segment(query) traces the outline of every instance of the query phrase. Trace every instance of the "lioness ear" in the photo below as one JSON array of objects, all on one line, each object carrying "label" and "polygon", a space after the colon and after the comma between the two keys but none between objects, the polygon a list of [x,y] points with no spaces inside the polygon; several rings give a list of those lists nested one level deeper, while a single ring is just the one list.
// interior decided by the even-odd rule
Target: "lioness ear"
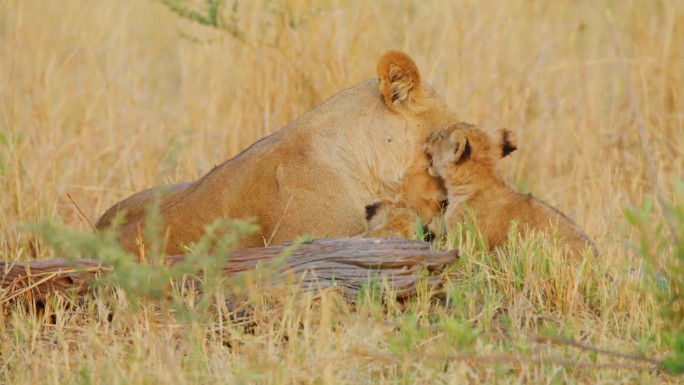
[{"label": "lioness ear", "polygon": [[379,82],[379,89],[383,96],[386,104],[390,109],[399,112],[419,113],[425,109],[425,96],[421,84],[420,74],[417,67],[412,59],[404,53],[396,51],[388,51],[379,60],[377,67]]},{"label": "lioness ear", "polygon": [[449,138],[450,142],[454,145],[454,153],[452,156],[452,163],[459,163],[466,160],[470,156],[471,152],[471,147],[469,142],[465,134],[462,131],[456,130],[451,133]]},{"label": "lioness ear", "polygon": [[498,130],[500,142],[501,150],[501,158],[505,157],[513,152],[517,149],[517,141],[515,136],[513,132],[507,129],[503,128]]}]

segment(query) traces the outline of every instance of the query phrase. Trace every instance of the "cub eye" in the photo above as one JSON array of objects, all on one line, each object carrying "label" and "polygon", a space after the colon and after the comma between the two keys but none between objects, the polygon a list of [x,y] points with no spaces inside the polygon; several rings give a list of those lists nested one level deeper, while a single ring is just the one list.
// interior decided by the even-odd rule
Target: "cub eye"
[{"label": "cub eye", "polygon": [[432,157],[428,155],[428,165],[431,166],[432,166],[433,162],[433,161]]}]

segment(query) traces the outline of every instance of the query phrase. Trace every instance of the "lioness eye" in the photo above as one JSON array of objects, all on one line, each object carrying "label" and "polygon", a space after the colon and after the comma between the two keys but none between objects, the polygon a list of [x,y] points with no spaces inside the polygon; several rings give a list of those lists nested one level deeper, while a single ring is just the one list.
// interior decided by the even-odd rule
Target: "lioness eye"
[{"label": "lioness eye", "polygon": [[433,162],[432,157],[430,156],[428,156],[428,165],[431,166],[432,166]]}]

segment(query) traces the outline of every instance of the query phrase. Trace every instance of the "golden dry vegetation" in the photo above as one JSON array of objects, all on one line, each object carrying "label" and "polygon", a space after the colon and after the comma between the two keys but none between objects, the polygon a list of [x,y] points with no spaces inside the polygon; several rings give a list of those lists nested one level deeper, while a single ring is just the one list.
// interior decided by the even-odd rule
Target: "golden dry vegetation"
[{"label": "golden dry vegetation", "polygon": [[[404,304],[361,298],[352,306],[333,293],[295,295],[293,289],[255,300],[256,317],[247,329],[220,312],[202,321],[184,321],[150,304],[133,309],[124,305],[111,322],[106,315],[112,304],[98,299],[71,310],[55,310],[54,318],[33,316],[4,301],[0,326],[0,382],[7,383],[483,383],[655,383],[680,381],[657,371],[639,370],[645,363],[548,342],[536,342],[530,337],[551,331],[609,350],[660,357],[668,353],[658,304],[629,269],[640,269],[644,263],[626,244],[637,241],[637,233],[625,222],[625,206],[640,203],[654,192],[653,173],[648,172],[646,153],[654,160],[661,196],[672,202],[675,184],[684,174],[684,1],[526,1],[302,1],[227,1],[222,14],[228,29],[210,28],[180,17],[158,1],[4,0],[0,6],[0,260],[21,261],[54,257],[54,250],[21,226],[45,219],[62,220],[69,228],[90,232],[65,194],[69,193],[92,222],[118,199],[150,186],[194,179],[339,91],[374,76],[377,59],[388,49],[403,49],[415,59],[425,79],[436,88],[463,120],[490,129],[506,127],[516,132],[520,149],[503,163],[505,177],[519,190],[529,191],[570,215],[602,248],[602,257],[572,269],[549,245],[525,241],[511,242],[508,252],[484,253],[473,236],[462,240],[463,259],[445,278],[445,294],[438,300],[425,292]],[[655,213],[641,225],[654,230],[660,219]]]}]

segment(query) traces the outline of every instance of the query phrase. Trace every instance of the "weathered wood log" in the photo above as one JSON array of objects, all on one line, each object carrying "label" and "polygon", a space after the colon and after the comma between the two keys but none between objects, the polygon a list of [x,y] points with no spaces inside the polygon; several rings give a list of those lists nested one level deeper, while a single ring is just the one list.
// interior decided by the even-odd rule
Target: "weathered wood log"
[{"label": "weathered wood log", "polygon": [[[293,276],[306,288],[338,287],[347,294],[356,294],[371,278],[386,279],[388,286],[401,298],[415,293],[420,271],[425,270],[428,287],[434,287],[440,284],[440,272],[448,265],[456,261],[459,255],[456,250],[444,252],[430,250],[430,244],[426,242],[393,238],[378,239],[360,238],[342,238],[338,239],[319,239],[291,247],[287,245],[236,250],[224,258],[223,273],[227,278],[253,269],[259,264],[268,263],[284,255],[284,264],[279,267],[276,275],[269,284],[278,284]],[[93,259],[53,259],[26,263],[0,262],[0,302],[4,303],[20,296],[32,301],[41,301],[53,293],[69,294],[78,297],[87,295],[94,277],[112,270],[109,266]],[[165,262],[171,265],[186,261],[185,255],[166,256]]]}]

